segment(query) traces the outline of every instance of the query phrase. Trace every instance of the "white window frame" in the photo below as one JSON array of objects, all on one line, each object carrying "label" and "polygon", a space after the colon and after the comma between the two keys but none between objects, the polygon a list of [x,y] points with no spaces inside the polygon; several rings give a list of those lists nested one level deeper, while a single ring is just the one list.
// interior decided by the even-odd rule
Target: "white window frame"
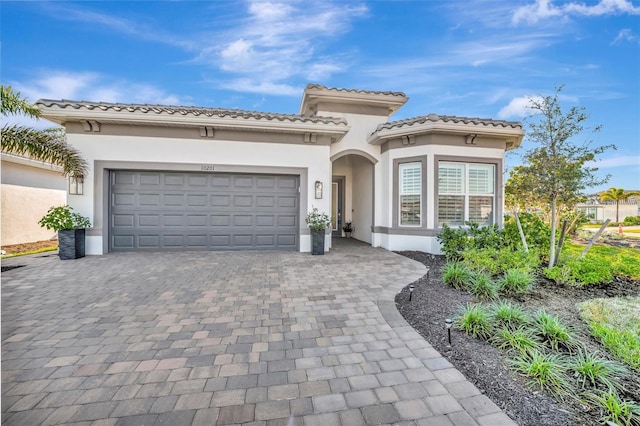
[{"label": "white window frame", "polygon": [[[490,225],[497,223],[496,212],[497,187],[496,164],[490,163],[461,162],[453,161],[444,161],[440,160],[437,165],[438,187],[438,208],[436,212],[436,222],[438,227],[443,227],[440,218],[440,211],[441,205],[439,201],[439,197],[444,196],[452,196],[463,197],[463,217],[462,224],[447,224],[447,226],[454,228],[460,227],[470,220],[469,216],[470,202],[471,197],[492,197],[492,217]],[[492,180],[493,180],[493,193],[470,193],[470,186],[469,173],[473,166],[488,166],[492,168],[493,172]],[[458,168],[463,168],[463,183],[461,192],[440,192],[440,179],[439,175],[441,165],[454,165]],[[484,226],[487,224],[480,224]]]},{"label": "white window frame", "polygon": [[[403,227],[421,227],[423,219],[422,220],[423,214],[422,180],[424,171],[422,169],[422,161],[410,161],[412,162],[400,163],[398,165],[398,203],[397,207],[398,211],[398,226]],[[419,224],[402,224],[403,217],[402,214],[402,196],[415,196],[419,196],[419,211],[418,216],[419,220]],[[413,191],[407,192],[404,189],[404,181],[403,170],[408,168],[417,168],[419,171],[418,189]]]}]

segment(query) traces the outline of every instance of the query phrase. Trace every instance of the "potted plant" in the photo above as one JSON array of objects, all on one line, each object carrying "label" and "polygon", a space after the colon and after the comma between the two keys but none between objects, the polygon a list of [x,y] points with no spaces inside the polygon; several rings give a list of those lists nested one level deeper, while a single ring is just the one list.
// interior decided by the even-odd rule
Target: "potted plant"
[{"label": "potted plant", "polygon": [[353,222],[349,221],[347,222],[346,222],[342,229],[343,229],[344,232],[346,237],[351,238],[351,233],[353,232],[352,223]]},{"label": "potted plant", "polygon": [[92,226],[89,219],[77,213],[72,212],[72,207],[65,205],[66,206],[51,207],[47,213],[38,223],[43,227],[54,230],[58,233],[59,247],[59,255],[60,259],[64,260],[81,258],[85,256],[85,228]]},{"label": "potted plant", "polygon": [[320,213],[316,207],[314,207],[311,212],[309,212],[305,220],[311,231],[311,248],[312,255],[324,255],[325,230],[331,225],[331,218],[325,213]]}]

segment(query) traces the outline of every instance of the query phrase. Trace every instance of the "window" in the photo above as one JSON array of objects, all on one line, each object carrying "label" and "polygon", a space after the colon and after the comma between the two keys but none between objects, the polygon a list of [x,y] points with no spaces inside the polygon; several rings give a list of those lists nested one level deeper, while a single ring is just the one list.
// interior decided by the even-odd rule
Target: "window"
[{"label": "window", "polygon": [[422,177],[422,162],[412,162],[399,164],[399,225],[404,226],[421,226]]},{"label": "window", "polygon": [[462,226],[467,221],[473,222],[483,225],[490,225],[494,223],[495,185],[495,164],[483,164],[448,162],[441,161],[438,165],[438,222],[441,227],[444,223],[450,226]]}]

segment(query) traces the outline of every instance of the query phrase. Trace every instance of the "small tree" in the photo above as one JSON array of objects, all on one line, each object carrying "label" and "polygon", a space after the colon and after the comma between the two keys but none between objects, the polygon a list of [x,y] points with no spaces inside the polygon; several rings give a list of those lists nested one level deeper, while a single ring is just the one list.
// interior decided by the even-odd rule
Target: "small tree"
[{"label": "small tree", "polygon": [[[573,107],[564,113],[560,105],[559,94],[564,88],[560,85],[552,96],[529,97],[529,108],[532,112],[526,139],[533,143],[534,147],[525,153],[523,165],[514,167],[506,185],[506,197],[508,201],[525,209],[540,206],[549,213],[551,229],[549,256],[549,267],[553,267],[555,260],[557,219],[561,212],[573,208],[577,202],[584,198],[583,192],[585,188],[599,185],[607,181],[610,177],[599,178],[594,174],[598,169],[584,165],[609,148],[616,148],[612,145],[591,148],[589,140],[579,145],[572,140],[587,130],[584,124],[588,117],[584,107]],[[599,131],[598,126],[593,131]]]},{"label": "small tree", "polygon": [[601,201],[615,201],[616,205],[616,222],[619,223],[619,207],[620,201],[624,201],[632,196],[636,196],[640,195],[640,192],[636,191],[625,191],[624,189],[620,188],[611,187],[606,191],[600,193],[599,197]]}]

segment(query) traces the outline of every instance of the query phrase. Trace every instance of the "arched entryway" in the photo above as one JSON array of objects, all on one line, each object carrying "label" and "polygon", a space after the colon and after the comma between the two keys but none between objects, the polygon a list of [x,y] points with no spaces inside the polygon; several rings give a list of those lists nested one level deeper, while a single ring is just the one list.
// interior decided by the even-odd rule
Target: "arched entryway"
[{"label": "arched entryway", "polygon": [[345,236],[343,228],[347,222],[352,222],[352,238],[371,244],[372,240],[372,227],[374,223],[374,166],[377,161],[374,157],[365,152],[356,150],[349,150],[338,153],[332,157],[332,205],[333,237],[340,237]]}]

